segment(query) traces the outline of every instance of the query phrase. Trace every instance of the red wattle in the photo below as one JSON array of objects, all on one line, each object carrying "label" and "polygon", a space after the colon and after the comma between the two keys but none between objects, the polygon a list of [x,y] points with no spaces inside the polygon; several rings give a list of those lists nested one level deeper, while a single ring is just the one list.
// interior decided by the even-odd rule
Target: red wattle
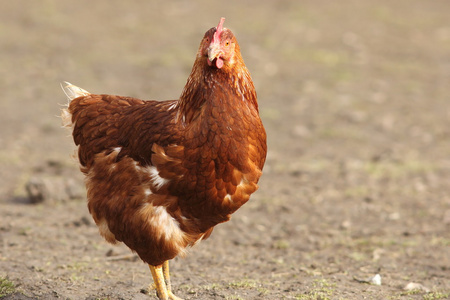
[{"label": "red wattle", "polygon": [[222,68],[224,63],[223,64],[223,59],[222,59],[218,57],[217,59],[216,57],[216,67],[220,69]]}]

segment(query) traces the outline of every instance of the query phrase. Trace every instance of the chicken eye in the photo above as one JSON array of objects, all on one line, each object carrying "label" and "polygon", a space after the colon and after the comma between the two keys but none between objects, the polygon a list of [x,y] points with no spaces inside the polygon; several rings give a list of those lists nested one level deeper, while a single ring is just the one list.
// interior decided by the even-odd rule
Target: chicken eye
[{"label": "chicken eye", "polygon": [[230,42],[228,41],[226,41],[225,46],[229,46]]}]

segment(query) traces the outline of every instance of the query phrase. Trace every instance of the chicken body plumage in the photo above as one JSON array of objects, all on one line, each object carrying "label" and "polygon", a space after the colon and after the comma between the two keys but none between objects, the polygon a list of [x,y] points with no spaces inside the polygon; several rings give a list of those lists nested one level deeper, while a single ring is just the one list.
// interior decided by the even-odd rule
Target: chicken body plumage
[{"label": "chicken body plumage", "polygon": [[229,220],[232,213],[248,201],[251,194],[256,191],[266,156],[266,136],[263,125],[259,117],[256,93],[249,73],[242,59],[237,41],[231,31],[222,27],[223,19],[218,27],[212,28],[206,33],[202,41],[191,73],[179,100],[163,101],[145,101],[128,97],[91,94],[68,83],[64,88],[71,101],[62,115],[66,125],[72,128],[74,141],[78,148],[78,155],[82,170],[86,176],[88,208],[105,239],[112,243],[123,242],[140,256],[148,265],[158,266],[180,254],[200,240],[208,237],[215,225]]}]

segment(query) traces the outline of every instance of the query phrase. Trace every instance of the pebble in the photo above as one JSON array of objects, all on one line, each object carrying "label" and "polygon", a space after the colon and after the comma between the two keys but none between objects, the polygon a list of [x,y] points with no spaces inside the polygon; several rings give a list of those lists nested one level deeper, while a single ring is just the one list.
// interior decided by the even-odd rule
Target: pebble
[{"label": "pebble", "polygon": [[419,283],[411,282],[410,282],[402,289],[406,291],[418,290],[423,291],[427,293],[431,290]]}]

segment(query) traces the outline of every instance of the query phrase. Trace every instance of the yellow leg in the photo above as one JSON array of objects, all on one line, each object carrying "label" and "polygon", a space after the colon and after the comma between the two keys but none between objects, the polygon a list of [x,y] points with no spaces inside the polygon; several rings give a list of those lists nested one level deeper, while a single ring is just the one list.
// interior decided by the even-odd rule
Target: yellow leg
[{"label": "yellow leg", "polygon": [[169,295],[169,299],[174,300],[183,300],[172,293],[170,277],[169,266],[169,261],[165,261],[162,266],[163,273],[165,282],[166,283],[167,291]]},{"label": "yellow leg", "polygon": [[170,273],[169,270],[169,261],[165,261],[162,266],[162,267],[164,278],[166,285],[168,291],[171,291]]},{"label": "yellow leg", "polygon": [[[156,289],[158,298],[161,300],[182,300],[181,298],[177,297],[171,292],[170,283],[170,278],[169,274],[168,261],[166,261],[163,265],[155,266],[149,265],[152,275]],[[166,284],[167,281],[167,286]]]},{"label": "yellow leg", "polygon": [[168,297],[167,288],[165,283],[163,274],[162,270],[162,266],[155,266],[149,265],[150,270],[153,278],[157,293],[158,298],[162,300],[166,300],[170,299]]}]

